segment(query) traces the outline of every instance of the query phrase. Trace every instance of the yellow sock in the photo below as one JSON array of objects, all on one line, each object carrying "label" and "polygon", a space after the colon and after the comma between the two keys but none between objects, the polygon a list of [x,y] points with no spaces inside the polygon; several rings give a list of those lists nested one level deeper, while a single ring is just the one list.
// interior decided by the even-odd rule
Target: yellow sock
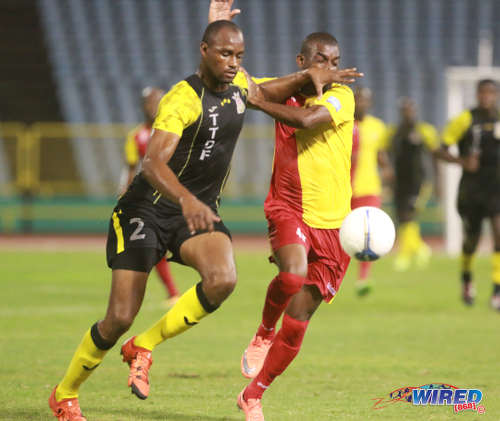
[{"label": "yellow sock", "polygon": [[497,251],[493,253],[492,262],[492,279],[494,284],[500,285],[500,252],[498,251]]},{"label": "yellow sock", "polygon": [[412,242],[412,228],[411,223],[402,223],[399,229],[400,248],[399,246],[399,255],[403,257],[408,258],[411,256],[413,247]]},{"label": "yellow sock", "polygon": [[200,283],[194,286],[182,295],[171,309],[155,324],[149,329],[135,338],[134,343],[135,345],[152,351],[156,346],[165,340],[180,334],[193,326],[210,313],[217,308],[213,306],[207,301],[202,289]]},{"label": "yellow sock", "polygon": [[472,263],[474,255],[475,254],[468,254],[462,253],[461,258],[461,264],[462,272],[470,272],[472,267]]},{"label": "yellow sock", "polygon": [[422,246],[423,245],[423,241],[420,234],[420,227],[418,223],[414,221],[412,221],[407,223],[408,225],[408,229],[409,233],[408,234],[410,246],[409,247],[411,250],[411,254],[414,254],[418,252]]},{"label": "yellow sock", "polygon": [[[56,392],[56,400],[59,401],[62,399],[77,397],[80,385],[92,374],[94,370],[100,363],[108,350],[99,349],[94,342],[90,328],[83,337],[73,357],[62,381],[58,384]],[[95,324],[93,328],[97,328]]]}]

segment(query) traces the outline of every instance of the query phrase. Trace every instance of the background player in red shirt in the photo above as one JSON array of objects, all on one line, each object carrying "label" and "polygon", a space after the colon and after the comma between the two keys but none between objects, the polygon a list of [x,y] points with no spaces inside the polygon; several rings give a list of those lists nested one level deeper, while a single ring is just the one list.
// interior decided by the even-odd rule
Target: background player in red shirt
[{"label": "background player in red shirt", "polygon": [[[238,406],[245,411],[247,421],[264,421],[260,398],[274,379],[283,372],[299,352],[310,318],[323,300],[331,302],[339,289],[350,260],[340,245],[338,229],[350,209],[351,194],[350,171],[354,114],[354,99],[352,91],[347,86],[335,84],[328,87],[320,99],[310,84],[300,94],[290,97],[285,105],[268,102],[262,98],[250,99],[252,105],[276,119],[276,145],[270,190],[264,205],[274,257],[280,271],[269,285],[264,305],[262,322],[242,357],[241,365],[242,375],[254,380],[238,395]],[[337,70],[340,58],[339,48],[336,39],[328,33],[312,33],[305,39],[297,59],[298,68],[305,69],[314,66]],[[284,311],[281,330],[275,335],[275,326]]]},{"label": "background player in red shirt", "polygon": [[[120,194],[124,194],[133,179],[141,169],[142,165],[142,161],[146,153],[146,149],[152,132],[152,128],[157,112],[159,103],[165,92],[159,88],[151,87],[145,87],[142,92],[142,103],[145,121],[128,133],[125,145],[125,157],[127,165],[127,171],[120,188]],[[168,297],[167,302],[167,306],[173,305],[179,297],[179,292],[172,277],[169,265],[166,259],[161,259],[156,266],[156,270],[167,291]]]}]

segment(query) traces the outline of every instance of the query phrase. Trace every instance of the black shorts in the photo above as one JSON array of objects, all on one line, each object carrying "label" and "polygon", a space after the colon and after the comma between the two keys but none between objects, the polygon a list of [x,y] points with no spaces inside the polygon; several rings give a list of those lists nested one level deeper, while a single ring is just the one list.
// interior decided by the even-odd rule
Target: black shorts
[{"label": "black shorts", "polygon": [[484,182],[483,185],[476,183],[474,184],[465,182],[462,180],[459,186],[457,201],[457,209],[460,216],[464,219],[481,221],[484,217],[492,217],[500,213],[500,188],[498,188],[490,182]]},{"label": "black shorts", "polygon": [[[149,273],[154,266],[170,251],[169,260],[184,264],[180,255],[180,246],[188,239],[203,232],[190,233],[185,220],[182,214],[161,215],[156,208],[148,204],[144,206],[123,206],[119,204],[113,211],[109,225],[106,249],[108,267],[112,269],[125,269]],[[214,223],[214,230],[225,233],[231,239],[230,232],[221,220]]]},{"label": "black shorts", "polygon": [[404,182],[400,181],[396,183],[394,194],[394,202],[397,214],[400,215],[403,213],[412,212],[416,212],[416,203],[420,192],[421,184],[420,182]]}]

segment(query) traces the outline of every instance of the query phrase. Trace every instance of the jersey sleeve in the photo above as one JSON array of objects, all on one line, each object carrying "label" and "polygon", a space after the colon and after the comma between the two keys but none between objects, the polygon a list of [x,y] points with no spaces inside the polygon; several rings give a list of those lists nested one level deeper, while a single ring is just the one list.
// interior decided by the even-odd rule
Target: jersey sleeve
[{"label": "jersey sleeve", "polygon": [[130,166],[136,166],[139,161],[139,154],[136,142],[135,137],[137,133],[137,129],[134,129],[128,133],[127,136],[124,149],[126,163]]},{"label": "jersey sleeve", "polygon": [[380,119],[375,119],[376,123],[377,145],[377,149],[380,150],[384,150],[387,148],[385,147],[386,135],[388,129],[385,123],[381,120]]},{"label": "jersey sleeve", "polygon": [[436,150],[439,146],[439,138],[437,130],[431,124],[425,123],[420,123],[419,130],[422,136],[424,143],[428,149],[432,151]]},{"label": "jersey sleeve", "polygon": [[196,121],[202,112],[202,107],[201,100],[191,86],[185,81],[181,81],[174,86],[162,99],[159,105],[157,116],[152,128],[174,133],[182,137],[183,130],[188,127]]},{"label": "jersey sleeve", "polygon": [[[241,88],[241,89],[248,90],[248,83],[245,75],[242,71],[239,71],[233,80],[233,84]],[[276,79],[275,77],[263,77],[259,78],[255,77],[252,76],[251,78],[254,83],[259,84]]]},{"label": "jersey sleeve", "polygon": [[389,126],[388,126],[384,133],[382,135],[380,139],[379,149],[384,150],[389,150],[392,144],[392,140],[396,131],[396,127],[391,125]]},{"label": "jersey sleeve", "polygon": [[331,115],[334,126],[338,126],[345,122],[354,120],[354,97],[352,91],[349,87],[342,85],[338,85],[325,92],[321,99],[315,98],[310,102],[308,100],[307,105],[316,105],[325,106]]},{"label": "jersey sleeve", "polygon": [[463,112],[459,115],[450,121],[445,127],[442,134],[442,139],[445,145],[449,146],[458,142],[467,130],[468,130],[472,123],[472,116],[469,110]]}]

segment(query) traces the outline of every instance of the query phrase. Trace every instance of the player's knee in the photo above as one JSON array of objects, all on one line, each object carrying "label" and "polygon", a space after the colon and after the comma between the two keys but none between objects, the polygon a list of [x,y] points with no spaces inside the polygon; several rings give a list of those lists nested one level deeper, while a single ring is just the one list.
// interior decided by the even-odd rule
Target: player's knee
[{"label": "player's knee", "polygon": [[224,298],[230,295],[234,289],[237,281],[235,266],[229,265],[225,265],[223,266],[213,267],[208,270],[202,275],[205,289],[210,295],[222,296]]},{"label": "player's knee", "polygon": [[134,320],[134,315],[130,312],[123,311],[121,312],[116,312],[111,315],[111,324],[113,332],[113,336],[119,337],[129,330]]},{"label": "player's knee", "polygon": [[300,291],[305,281],[305,277],[300,275],[288,272],[281,271],[278,277],[280,288],[284,293],[290,296],[295,294]]}]

